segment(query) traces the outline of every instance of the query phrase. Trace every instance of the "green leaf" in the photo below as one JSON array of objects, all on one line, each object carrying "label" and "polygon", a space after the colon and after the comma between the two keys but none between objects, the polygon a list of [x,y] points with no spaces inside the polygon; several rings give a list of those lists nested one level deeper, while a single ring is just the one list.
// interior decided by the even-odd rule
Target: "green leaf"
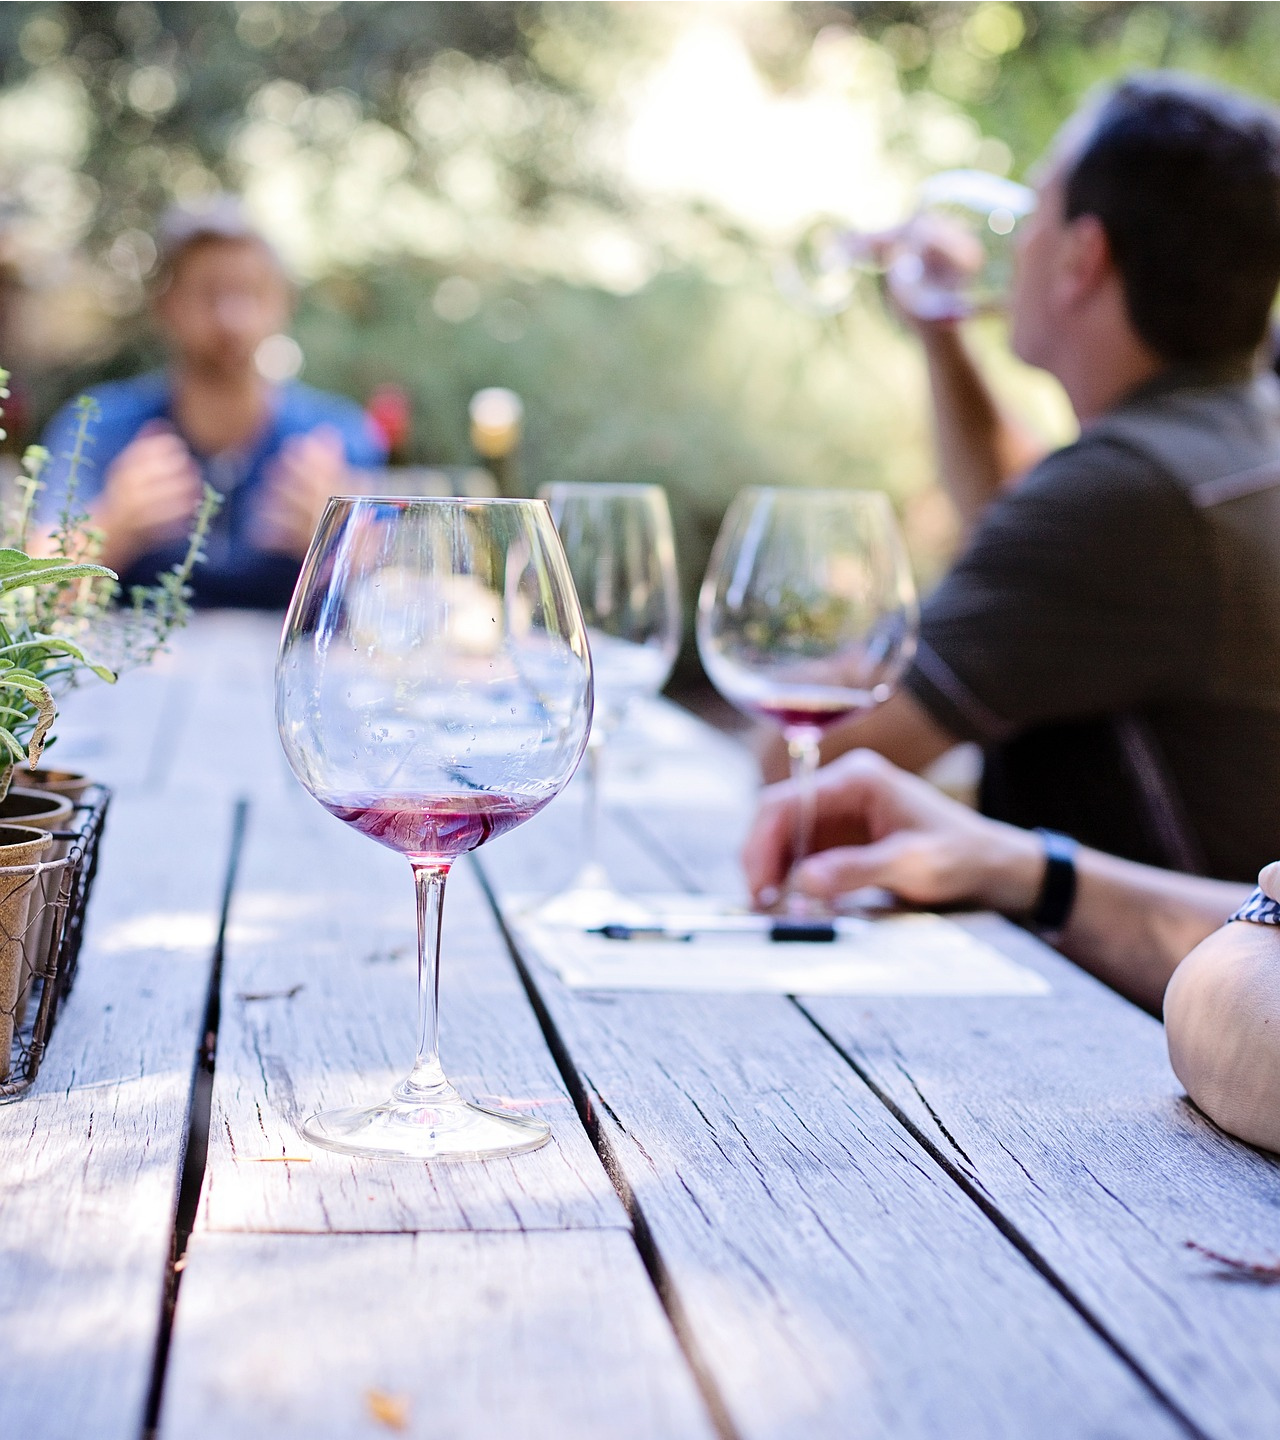
[{"label": "green leaf", "polygon": [[20,743],[7,728],[0,727],[0,747],[8,751],[14,760],[20,762],[28,757]]},{"label": "green leaf", "polygon": [[51,654],[62,655],[74,660],[80,665],[88,669],[99,678],[108,683],[116,683],[117,674],[105,666],[92,662],[78,645],[62,637],[35,632],[32,637],[32,643],[39,645]]},{"label": "green leaf", "polygon": [[0,593],[27,586],[62,582],[75,579],[91,577],[118,579],[114,572],[103,566],[56,557],[33,558],[18,550],[0,548]]}]

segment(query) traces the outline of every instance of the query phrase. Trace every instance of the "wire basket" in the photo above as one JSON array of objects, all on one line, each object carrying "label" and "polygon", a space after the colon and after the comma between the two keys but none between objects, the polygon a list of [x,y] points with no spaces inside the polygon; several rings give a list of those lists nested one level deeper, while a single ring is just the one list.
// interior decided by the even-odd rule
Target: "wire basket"
[{"label": "wire basket", "polygon": [[99,846],[111,794],[106,786],[92,785],[77,804],[70,828],[53,832],[53,839],[64,853],[57,858],[28,865],[0,868],[0,1104],[21,1096],[34,1083],[63,999],[68,995],[75,978],[90,890],[96,873]]}]

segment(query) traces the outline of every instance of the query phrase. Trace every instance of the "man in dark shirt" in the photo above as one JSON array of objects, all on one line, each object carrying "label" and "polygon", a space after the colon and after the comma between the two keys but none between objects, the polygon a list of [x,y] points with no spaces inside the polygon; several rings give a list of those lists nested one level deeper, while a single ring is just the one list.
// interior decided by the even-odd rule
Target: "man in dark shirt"
[{"label": "man in dark shirt", "polygon": [[[355,403],[294,382],[276,383],[259,368],[264,345],[288,326],[291,289],[276,254],[250,226],[233,198],[223,197],[201,208],[171,212],[163,228],[154,315],[172,356],[169,370],[93,390],[101,415],[90,426],[87,460],[78,473],[77,494],[106,536],[101,560],[119,572],[124,587],[149,583],[181,558],[204,482],[221,492],[225,502],[206,543],[207,560],[193,574],[197,604],[279,608],[287,603],[310,538],[328,497],[360,487],[352,469],[382,464],[384,445]],[[53,456],[41,513],[50,521],[62,505],[78,416],[70,405],[53,418],[44,442]]]},{"label": "man in dark shirt", "polygon": [[1086,844],[1141,862],[1245,881],[1273,856],[1280,833],[1280,384],[1257,360],[1280,275],[1280,126],[1270,109],[1178,77],[1155,75],[1128,80],[1066,127],[1038,187],[1038,206],[1020,246],[1011,312],[1013,349],[1061,380],[1081,424],[1081,439],[1019,474],[1027,452],[1004,426],[954,327],[924,326],[946,477],[972,532],[968,548],[923,609],[920,649],[899,693],[880,709],[828,738],[825,759],[857,745],[873,748],[911,769],[922,769],[959,740],[977,741],[985,750],[982,809],[998,819],[1065,831]]}]

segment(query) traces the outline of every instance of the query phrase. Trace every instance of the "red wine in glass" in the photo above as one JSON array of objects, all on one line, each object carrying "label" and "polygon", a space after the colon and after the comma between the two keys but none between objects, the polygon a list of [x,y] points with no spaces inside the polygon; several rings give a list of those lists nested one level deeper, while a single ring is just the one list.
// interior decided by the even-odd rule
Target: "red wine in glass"
[{"label": "red wine in glass", "polygon": [[853,714],[873,707],[878,701],[872,692],[834,689],[826,693],[804,694],[782,694],[766,700],[754,699],[742,702],[744,707],[763,718],[773,720],[785,730],[807,728],[824,730]]},{"label": "red wine in glass", "polygon": [[373,840],[413,860],[451,860],[505,833],[532,817],[548,802],[549,797],[508,796],[493,791],[441,796],[387,797],[366,800],[320,801],[329,812]]},{"label": "red wine in glass", "polygon": [[839,721],[870,710],[890,696],[914,649],[918,610],[906,554],[888,498],[877,492],[750,489],[740,492],[725,517],[700,594],[697,633],[699,654],[711,682],[739,709],[779,722],[786,743],[798,800],[791,858],[794,865],[809,852],[816,800],[815,779],[823,734]]}]

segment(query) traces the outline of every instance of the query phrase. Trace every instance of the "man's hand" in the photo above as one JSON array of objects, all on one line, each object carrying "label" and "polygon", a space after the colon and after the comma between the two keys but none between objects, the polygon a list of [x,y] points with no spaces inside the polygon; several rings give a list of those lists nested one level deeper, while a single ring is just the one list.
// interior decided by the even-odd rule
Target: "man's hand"
[{"label": "man's hand", "polygon": [[100,562],[122,572],[139,556],[156,547],[183,537],[188,531],[202,494],[200,470],[186,445],[170,427],[155,421],[144,428],[118,455],[106,472],[104,487],[93,508],[93,521],[106,534]]},{"label": "man's hand", "polygon": [[814,852],[789,874],[798,802],[797,788],[790,780],[767,788],[743,851],[743,866],[756,903],[770,904],[785,881],[801,892],[829,901],[864,886],[883,887],[910,904],[927,905],[970,902],[1011,914],[1025,914],[1034,907],[1045,873],[1044,847],[1035,835],[980,816],[873,752],[859,749],[817,772]]},{"label": "man's hand", "polygon": [[269,474],[255,515],[254,540],[261,549],[301,559],[305,555],[328,500],[335,494],[350,493],[353,484],[341,436],[333,427],[321,426],[306,434],[287,439]]}]

